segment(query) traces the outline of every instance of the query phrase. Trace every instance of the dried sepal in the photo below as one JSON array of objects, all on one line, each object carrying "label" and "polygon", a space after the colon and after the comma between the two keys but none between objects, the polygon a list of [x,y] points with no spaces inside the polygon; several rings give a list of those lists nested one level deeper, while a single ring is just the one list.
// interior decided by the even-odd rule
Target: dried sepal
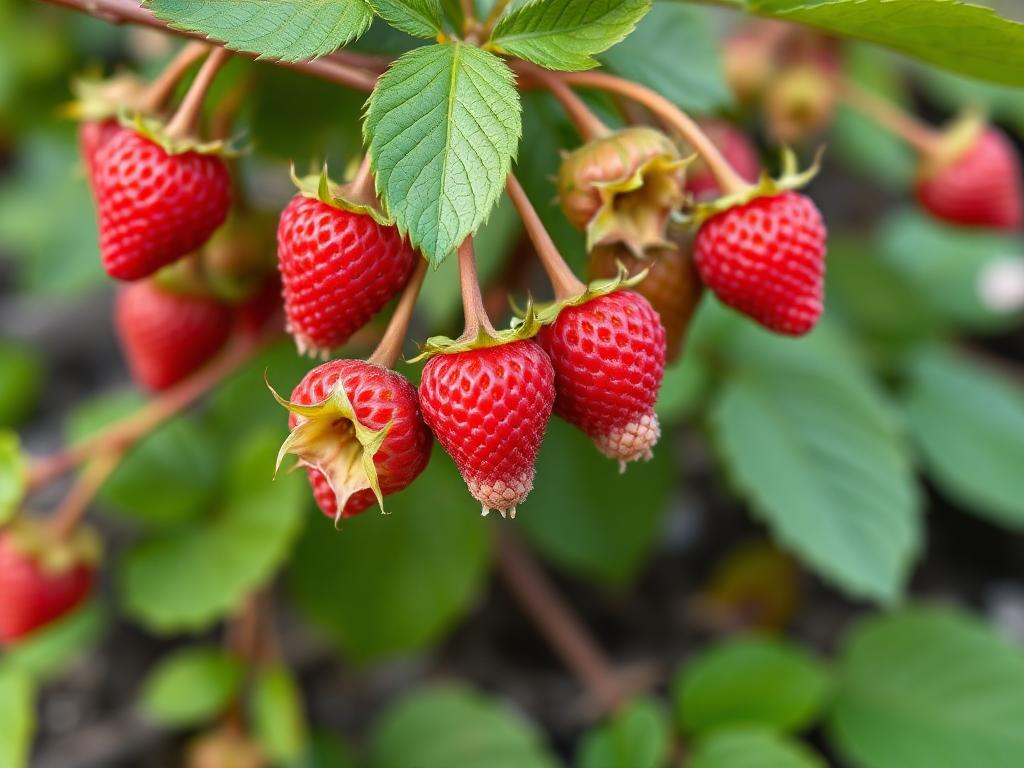
[{"label": "dried sepal", "polygon": [[377,200],[363,200],[354,198],[345,187],[336,183],[330,179],[326,161],[320,173],[298,177],[293,164],[290,169],[291,178],[301,196],[319,201],[338,209],[369,216],[381,226],[394,226],[395,220],[381,206]]},{"label": "dried sepal", "polygon": [[[610,278],[599,278],[590,282],[583,293],[564,299],[527,307],[539,327],[554,323],[564,308],[582,305],[596,298],[610,294],[616,291],[632,288],[645,279],[648,273],[646,269],[632,276],[628,275],[628,270],[621,261],[617,263],[617,274]],[[523,312],[514,307],[516,313],[519,317],[513,320],[513,324],[526,322],[527,315]]]},{"label": "dried sepal", "polygon": [[157,118],[143,116],[142,114],[122,111],[119,115],[119,120],[122,125],[133,130],[148,140],[160,146],[169,156],[191,152],[206,155],[214,155],[222,157],[235,157],[244,153],[247,149],[237,137],[226,140],[201,141],[191,137],[178,138],[167,135],[165,122]]},{"label": "dried sepal", "polygon": [[71,89],[74,95],[74,100],[62,106],[60,114],[71,119],[81,121],[93,121],[117,118],[125,108],[133,108],[139,103],[147,85],[133,73],[123,72],[106,79],[85,75],[72,79]]},{"label": "dried sepal", "polygon": [[92,529],[83,525],[78,525],[69,534],[59,537],[54,536],[45,522],[25,517],[20,517],[4,527],[12,547],[33,559],[46,574],[58,575],[80,565],[93,566],[98,564],[102,558],[102,542],[98,534]]},{"label": "dried sepal", "polygon": [[542,326],[535,310],[534,304],[531,300],[522,314],[522,318],[514,319],[510,328],[493,332],[481,327],[474,339],[453,339],[443,336],[436,336],[428,338],[421,347],[421,353],[410,359],[410,363],[420,362],[439,354],[453,354],[478,349],[493,347],[529,339],[535,336]]}]

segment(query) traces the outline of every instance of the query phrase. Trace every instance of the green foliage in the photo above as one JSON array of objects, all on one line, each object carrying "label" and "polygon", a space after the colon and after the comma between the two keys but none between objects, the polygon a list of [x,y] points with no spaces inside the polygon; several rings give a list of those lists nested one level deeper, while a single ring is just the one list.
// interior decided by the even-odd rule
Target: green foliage
[{"label": "green foliage", "polygon": [[853,764],[881,768],[966,768],[1024,765],[1024,732],[1020,727],[1024,714],[1024,654],[977,621],[946,609],[916,609],[865,621],[845,641],[840,663],[837,699],[829,722],[834,743]]},{"label": "green foliage", "polygon": [[497,50],[532,62],[546,68],[558,70],[583,70],[598,66],[598,61],[593,57],[624,39],[651,8],[651,0],[534,0],[516,8],[501,19],[494,31],[491,43]]},{"label": "green foliage", "polygon": [[624,585],[636,576],[656,542],[673,484],[675,464],[671,442],[665,441],[657,446],[653,461],[632,463],[624,474],[619,474],[616,464],[599,453],[587,436],[561,420],[552,419],[538,458],[535,486],[517,519],[532,542],[546,555],[560,565],[581,575],[614,585]]},{"label": "green foliage", "polygon": [[42,367],[38,357],[28,348],[21,345],[0,341],[0,428],[17,426],[31,413],[38,401],[42,384]]},{"label": "green foliage", "polygon": [[725,80],[721,59],[707,10],[678,3],[658,3],[642,20],[634,33],[601,57],[602,62],[613,73],[650,87],[684,109],[708,113],[732,107],[733,97]]},{"label": "green foliage", "polygon": [[16,668],[36,680],[45,681],[60,674],[96,644],[102,634],[106,629],[108,621],[106,612],[97,601],[90,601],[71,613],[35,630],[11,648],[5,650],[2,665]]},{"label": "green foliage", "polygon": [[731,728],[755,727],[781,731],[798,731],[815,721],[820,714],[830,690],[829,676],[822,665],[799,647],[779,640],[750,637],[737,639],[711,648],[684,667],[676,681],[674,695],[679,722],[685,730],[700,734]]},{"label": "green foliage", "polygon": [[834,0],[828,2],[813,2],[809,0],[736,0],[736,4],[758,13],[786,21],[808,24],[827,32],[880,44],[932,64],[978,78],[1008,85],[1024,86],[1024,25],[1001,17],[989,8],[959,0]]},{"label": "green foliage", "polygon": [[841,339],[823,325],[806,338],[790,341],[744,323],[728,340],[729,374],[710,413],[711,426],[731,478],[757,514],[771,526],[777,538],[818,573],[853,596],[891,602],[899,597],[921,538],[917,491],[904,442],[892,413],[854,357],[847,353]]},{"label": "green foliage", "polygon": [[905,396],[905,406],[909,424],[928,468],[944,491],[964,504],[965,509],[1015,529],[1024,529],[1024,417],[1024,394],[1019,387],[965,358],[943,349],[928,349],[914,356],[908,367],[910,381]]},{"label": "green foliage", "polygon": [[273,481],[272,472],[279,441],[265,434],[248,435],[241,439],[228,464],[226,486],[220,508],[200,521],[149,537],[126,554],[119,567],[119,584],[125,612],[153,631],[165,633],[202,630],[238,606],[245,594],[266,583],[290,552],[292,542],[301,529],[308,496],[300,475],[284,474]]},{"label": "green foliage", "polygon": [[539,736],[531,726],[496,703],[470,690],[452,686],[439,686],[419,690],[407,696],[382,717],[372,735],[373,768],[534,768],[553,768],[557,764],[541,745]]},{"label": "green foliage", "polygon": [[0,429],[0,524],[7,522],[18,510],[26,492],[28,467],[27,459],[21,451],[19,438],[15,433]]},{"label": "green foliage", "polygon": [[439,0],[367,0],[375,12],[392,26],[410,35],[427,38],[434,38],[443,28],[443,13]]},{"label": "green foliage", "polygon": [[282,665],[273,665],[259,671],[255,678],[250,695],[250,709],[255,732],[265,753],[276,763],[291,765],[305,754],[310,746],[299,686],[287,668]]},{"label": "green foliage", "polygon": [[243,668],[240,662],[222,650],[210,647],[190,647],[176,652],[162,660],[150,673],[144,684],[141,705],[148,718],[161,725],[176,727],[188,727],[203,723],[215,717],[224,710],[239,691],[243,680]]},{"label": "green foliage", "polygon": [[825,762],[803,745],[771,731],[751,729],[723,731],[699,742],[687,768],[825,768]]},{"label": "green foliage", "polygon": [[609,721],[585,735],[580,746],[579,768],[660,768],[665,765],[670,749],[669,721],[664,712],[656,702],[646,699],[641,699],[633,702],[624,708]]},{"label": "green foliage", "polygon": [[486,579],[490,550],[487,524],[447,458],[437,449],[429,466],[410,489],[387,498],[388,515],[382,515],[374,508],[342,522],[337,532],[323,515],[311,521],[291,563],[290,582],[297,603],[347,655],[364,662],[424,648],[441,636],[467,609]]},{"label": "green foliage", "polygon": [[369,28],[373,15],[367,0],[262,0],[258,3],[247,0],[147,0],[147,5],[156,16],[176,28],[200,33],[225,43],[228,48],[256,54],[260,57],[290,62],[314,58],[331,52],[357,39]]},{"label": "green foliage", "polygon": [[396,60],[381,78],[368,103],[364,128],[379,192],[401,231],[436,265],[457,248],[467,236],[480,227],[500,197],[522,130],[519,99],[509,67],[494,55],[460,42],[418,48]]},{"label": "green foliage", "polygon": [[680,359],[666,368],[656,407],[656,411],[663,428],[684,421],[698,410],[708,392],[710,383],[710,374],[698,355],[683,354]]},{"label": "green foliage", "polygon": [[28,765],[28,761],[31,742],[36,727],[34,686],[28,676],[14,667],[5,664],[0,666],[0,768],[22,768]]}]

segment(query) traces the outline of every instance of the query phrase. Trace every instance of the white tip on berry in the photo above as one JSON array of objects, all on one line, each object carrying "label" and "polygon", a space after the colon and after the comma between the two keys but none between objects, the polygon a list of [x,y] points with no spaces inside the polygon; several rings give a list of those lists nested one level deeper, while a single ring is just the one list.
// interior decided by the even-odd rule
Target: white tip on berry
[{"label": "white tip on berry", "polygon": [[489,481],[477,479],[467,479],[467,485],[473,497],[482,503],[482,515],[486,516],[492,510],[500,513],[503,518],[508,517],[515,518],[517,506],[523,502],[532,489],[533,473],[531,471],[518,478],[509,481],[503,480]]},{"label": "white tip on berry", "polygon": [[660,425],[656,414],[652,412],[643,416],[638,420],[593,437],[593,441],[600,452],[609,458],[618,461],[620,474],[624,472],[628,463],[639,459],[650,460],[653,456],[652,449],[660,437]]}]

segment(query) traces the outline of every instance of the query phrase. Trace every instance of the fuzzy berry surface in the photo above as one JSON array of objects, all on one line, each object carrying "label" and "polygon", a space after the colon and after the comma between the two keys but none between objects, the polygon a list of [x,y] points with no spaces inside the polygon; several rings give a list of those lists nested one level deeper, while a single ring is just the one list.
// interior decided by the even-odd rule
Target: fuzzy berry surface
[{"label": "fuzzy berry surface", "polygon": [[658,315],[646,298],[632,291],[620,290],[562,310],[554,323],[543,328],[536,338],[550,357],[555,373],[556,392],[555,413],[589,435],[602,453],[622,463],[649,457],[661,433],[653,410],[663,376],[666,352],[666,334]]},{"label": "fuzzy berry surface", "polygon": [[49,571],[31,554],[18,548],[9,532],[0,532],[0,626],[0,643],[10,643],[70,612],[88,596],[92,588],[94,573],[90,565],[74,564],[60,571]]},{"label": "fuzzy berry surface", "polygon": [[[390,427],[382,444],[373,459],[383,497],[398,492],[411,484],[427,466],[434,441],[422,418],[416,390],[404,376],[392,370],[360,360],[341,359],[327,362],[310,371],[295,388],[291,397],[292,402],[304,405],[316,404],[328,398],[340,381],[353,407],[356,417],[362,425],[374,431]],[[317,469],[306,467],[316,502],[323,513],[332,519],[338,515],[336,497],[325,476]],[[345,505],[340,517],[352,517],[377,503],[372,490],[365,489],[352,494]],[[338,425],[338,440],[356,440],[351,425],[346,422]],[[292,414],[289,427],[294,428],[300,418]]]},{"label": "fuzzy berry surface", "polygon": [[488,510],[511,512],[524,501],[532,488],[537,454],[549,420],[555,396],[553,367],[546,353],[533,340],[523,340],[497,346],[434,356],[424,366],[419,392],[424,418],[442,446],[455,462],[472,495]]},{"label": "fuzzy berry surface", "polygon": [[218,157],[190,151],[179,154],[168,154],[162,147],[128,128],[120,127],[95,153],[94,188],[98,211],[101,255],[105,269],[113,277],[129,281],[141,279],[199,248],[226,219],[232,200],[231,179],[225,163]]},{"label": "fuzzy berry surface", "polygon": [[[721,120],[710,120],[699,123],[702,129],[741,178],[753,183],[757,181],[761,171],[761,165],[757,150],[751,141],[743,132],[727,121]],[[700,158],[696,158],[687,168],[685,190],[697,200],[708,200],[713,199],[721,194],[718,184],[707,165]]]},{"label": "fuzzy berry surface", "polygon": [[747,315],[765,327],[780,334],[797,336],[808,333],[814,326],[823,311],[826,229],[819,211],[810,199],[796,192],[788,191],[777,195],[760,197],[717,214],[706,221],[697,234],[695,245],[695,259],[701,278],[723,303]]},{"label": "fuzzy berry surface", "polygon": [[923,172],[918,180],[915,191],[921,205],[936,217],[955,224],[1013,230],[1024,225],[1024,183],[1020,159],[1014,146],[1007,136],[997,129],[989,128],[980,135],[969,149],[954,161],[937,170]]},{"label": "fuzzy berry surface", "polygon": [[278,255],[284,295],[287,329],[295,337],[300,351],[320,352],[342,345],[353,333],[364,325],[406,285],[415,267],[417,254],[395,227],[381,225],[368,215],[336,208],[317,200],[297,194],[281,214],[278,230]]},{"label": "fuzzy berry surface", "polygon": [[135,381],[146,389],[159,391],[172,386],[193,373],[222,349],[230,336],[235,320],[233,308],[208,297],[169,292],[151,280],[121,286],[115,300],[115,331],[128,366]]}]

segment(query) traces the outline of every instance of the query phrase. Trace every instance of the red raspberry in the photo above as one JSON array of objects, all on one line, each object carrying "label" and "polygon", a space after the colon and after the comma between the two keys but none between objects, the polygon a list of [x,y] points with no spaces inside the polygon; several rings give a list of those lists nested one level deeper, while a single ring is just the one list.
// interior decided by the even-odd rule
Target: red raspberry
[{"label": "red raspberry", "polygon": [[228,340],[234,320],[232,308],[208,297],[168,292],[153,281],[144,281],[121,286],[115,299],[115,328],[126,360],[135,381],[149,390],[158,391],[170,387],[188,376],[217,354]]},{"label": "red raspberry", "polygon": [[789,335],[803,335],[812,329],[823,309],[823,288],[826,229],[818,210],[810,199],[798,193],[788,191],[776,195],[759,197],[716,214],[704,223],[697,234],[695,246],[696,263],[703,281],[723,303],[749,316],[770,330]]},{"label": "red raspberry", "polygon": [[[753,183],[757,181],[762,170],[757,150],[745,134],[730,123],[723,120],[701,121],[701,127],[740,177]],[[707,166],[699,157],[688,166],[685,190],[697,200],[709,200],[718,197],[721,193],[717,182]]]},{"label": "red raspberry", "polygon": [[590,436],[601,453],[620,462],[622,470],[627,462],[652,456],[651,450],[660,437],[659,421],[653,409],[663,376],[666,348],[665,329],[647,299],[631,291],[620,290],[562,310],[553,324],[543,328],[536,338],[551,359],[555,371],[556,393],[554,412]]},{"label": "red raspberry", "polygon": [[8,644],[68,613],[85,599],[91,591],[94,574],[92,565],[73,558],[64,563],[51,563],[21,543],[13,527],[0,532],[0,630],[0,643]]},{"label": "red raspberry", "polygon": [[103,145],[95,156],[94,184],[99,217],[100,247],[104,266],[110,276],[124,280],[138,280],[199,248],[225,220],[231,204],[231,181],[226,165],[219,157],[191,151],[170,155],[160,146],[130,129],[121,127]]},{"label": "red raspberry", "polygon": [[[325,515],[333,518],[354,516],[376,503],[376,497],[362,467],[363,449],[352,421],[353,416],[368,431],[388,430],[372,459],[382,497],[397,492],[408,486],[427,466],[434,441],[421,416],[415,388],[399,373],[363,360],[331,360],[310,371],[292,392],[292,403],[301,406],[327,405],[315,416],[291,414],[290,425],[293,431],[305,425],[309,439],[301,435],[294,443],[295,451],[306,466],[317,504]],[[331,399],[340,386],[352,410],[346,416]],[[327,475],[333,476],[333,489]],[[343,511],[338,516],[339,502]]]},{"label": "red raspberry", "polygon": [[278,229],[279,267],[283,280],[287,330],[294,335],[300,352],[322,352],[340,346],[357,330],[364,325],[406,285],[415,267],[417,254],[395,227],[381,225],[368,215],[337,208],[315,199],[296,195],[282,213]]},{"label": "red raspberry", "polygon": [[936,168],[923,168],[915,190],[920,203],[936,217],[957,224],[1014,230],[1024,224],[1024,185],[1019,157],[1012,143],[1001,131],[990,127],[980,134],[971,146],[957,158]]},{"label": "red raspberry", "polygon": [[424,419],[448,454],[453,458],[472,495],[482,504],[484,515],[492,509],[515,516],[516,507],[524,501],[532,488],[537,454],[550,416],[555,395],[553,367],[545,352],[532,340],[523,340],[497,346],[434,356],[424,367],[419,392]]},{"label": "red raspberry", "polygon": [[95,190],[95,178],[96,158],[99,151],[107,142],[114,135],[119,131],[120,126],[116,119],[112,118],[84,121],[79,125],[79,148],[86,167],[87,178],[91,189]]}]

